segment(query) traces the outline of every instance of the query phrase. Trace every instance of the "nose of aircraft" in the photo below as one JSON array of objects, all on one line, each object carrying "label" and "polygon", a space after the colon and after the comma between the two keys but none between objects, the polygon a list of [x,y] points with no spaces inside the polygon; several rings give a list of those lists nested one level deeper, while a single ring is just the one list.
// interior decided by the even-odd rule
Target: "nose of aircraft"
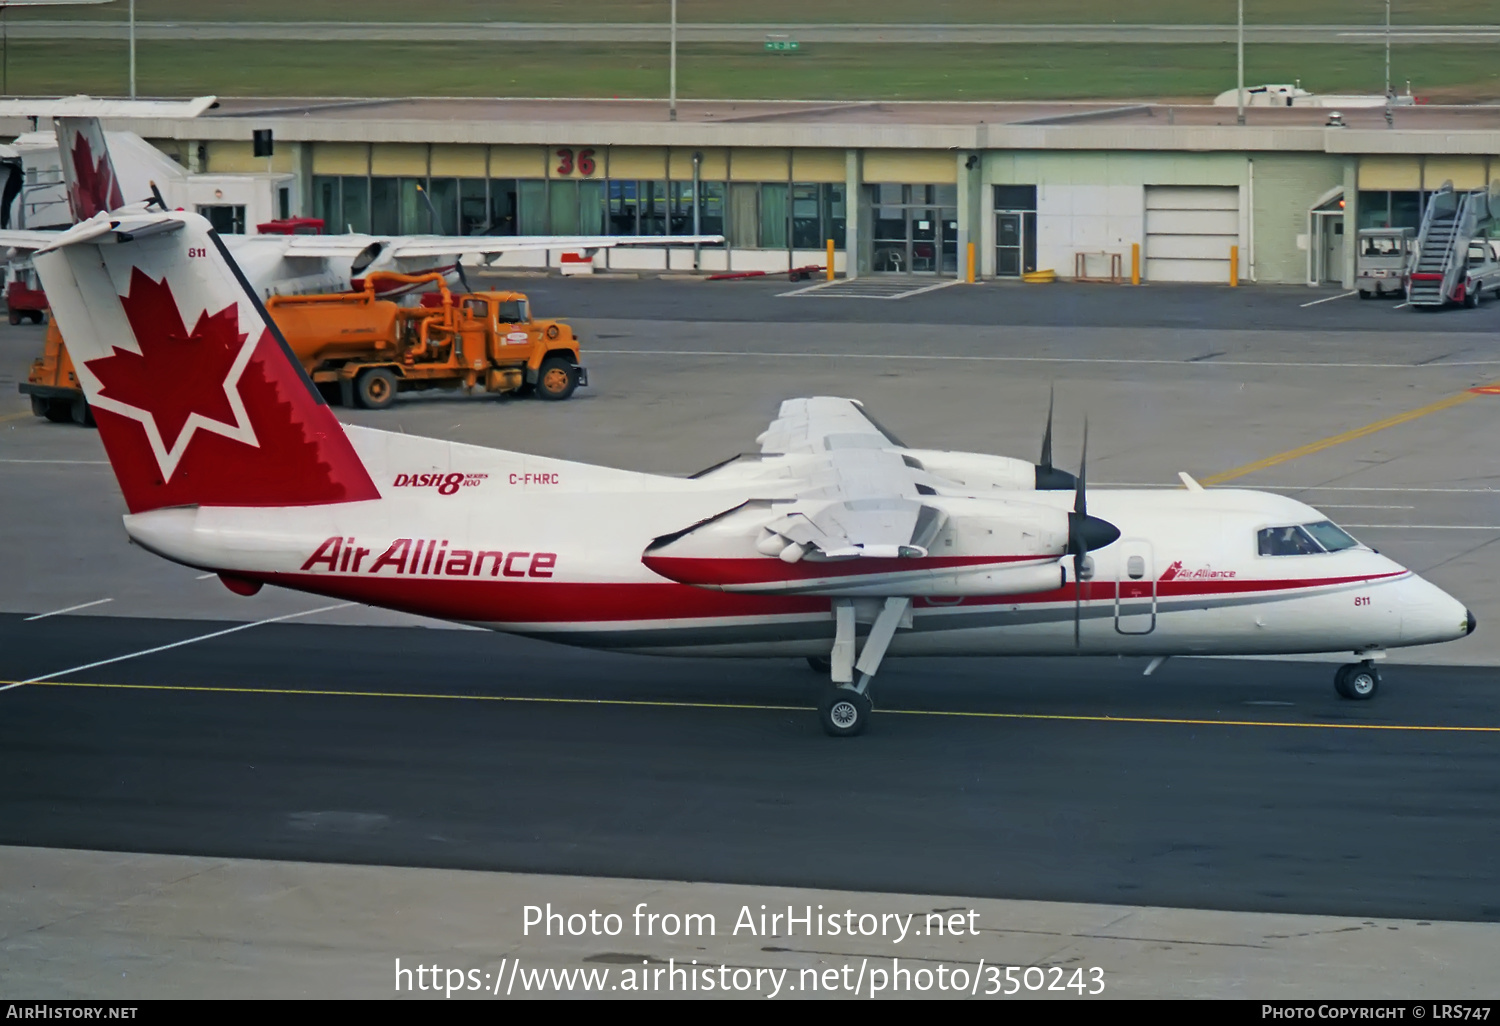
[{"label": "nose of aircraft", "polygon": [[1467,636],[1477,628],[1477,621],[1472,612],[1459,601],[1428,581],[1414,575],[1404,582],[1401,594],[1401,639],[1403,644],[1421,644],[1448,641]]}]

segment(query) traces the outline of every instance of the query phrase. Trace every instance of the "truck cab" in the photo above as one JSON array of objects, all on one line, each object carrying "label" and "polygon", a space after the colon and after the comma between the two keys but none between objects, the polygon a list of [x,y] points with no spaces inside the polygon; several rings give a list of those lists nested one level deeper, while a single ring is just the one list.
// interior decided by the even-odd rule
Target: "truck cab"
[{"label": "truck cab", "polygon": [[1407,265],[1414,246],[1415,230],[1410,228],[1363,228],[1357,233],[1356,286],[1362,299],[1404,295],[1407,287]]}]

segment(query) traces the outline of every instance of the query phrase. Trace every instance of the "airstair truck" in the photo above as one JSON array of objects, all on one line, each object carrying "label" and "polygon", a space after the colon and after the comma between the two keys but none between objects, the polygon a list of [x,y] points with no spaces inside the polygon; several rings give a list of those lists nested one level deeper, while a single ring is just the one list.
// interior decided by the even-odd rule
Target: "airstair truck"
[{"label": "airstair truck", "polygon": [[1455,191],[1451,182],[1446,182],[1430,196],[1414,252],[1408,265],[1408,302],[1414,307],[1438,308],[1452,302],[1475,308],[1486,296],[1500,294],[1500,255],[1496,240],[1489,239],[1491,229],[1500,229],[1500,181],[1487,190]]}]

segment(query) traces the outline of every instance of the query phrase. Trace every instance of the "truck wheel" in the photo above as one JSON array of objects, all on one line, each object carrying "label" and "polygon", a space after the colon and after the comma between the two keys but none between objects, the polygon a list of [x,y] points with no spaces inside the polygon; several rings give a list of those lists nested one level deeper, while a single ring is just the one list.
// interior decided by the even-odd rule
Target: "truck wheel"
[{"label": "truck wheel", "polygon": [[33,324],[41,324],[44,320],[44,315],[43,311],[30,311],[29,318]]},{"label": "truck wheel", "polygon": [[85,397],[81,395],[73,399],[68,407],[70,419],[78,425],[92,428],[95,424],[91,409]]},{"label": "truck wheel", "polygon": [[50,405],[50,401],[34,395],[30,397],[32,413],[35,417],[46,418]]},{"label": "truck wheel", "polygon": [[374,368],[362,372],[356,380],[356,395],[359,405],[368,409],[386,409],[394,403],[397,393],[397,379],[393,372],[385,368]]},{"label": "truck wheel", "polygon": [[1463,304],[1465,307],[1470,309],[1477,308],[1479,304],[1479,296],[1477,290],[1469,289],[1465,293]]},{"label": "truck wheel", "polygon": [[8,314],[9,323],[12,325],[17,325],[20,323],[21,315],[19,311],[14,310],[10,310]]},{"label": "truck wheel", "polygon": [[565,359],[558,357],[552,357],[543,362],[539,370],[536,393],[539,398],[551,401],[558,401],[568,399],[576,389],[579,377],[577,367]]},{"label": "truck wheel", "polygon": [[72,421],[72,404],[70,400],[48,399],[45,414],[47,420],[56,423],[64,423]]}]

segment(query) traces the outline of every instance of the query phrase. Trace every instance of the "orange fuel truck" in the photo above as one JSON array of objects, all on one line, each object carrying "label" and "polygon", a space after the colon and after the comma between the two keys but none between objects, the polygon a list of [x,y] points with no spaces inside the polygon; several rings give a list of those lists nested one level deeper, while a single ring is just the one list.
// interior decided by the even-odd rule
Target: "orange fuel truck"
[{"label": "orange fuel truck", "polygon": [[[438,388],[480,387],[489,392],[531,392],[544,400],[567,400],[578,386],[588,384],[572,328],[554,320],[531,320],[527,296],[513,292],[450,293],[441,274],[408,275],[375,271],[364,279],[362,292],[269,298],[265,306],[306,371],[329,400],[378,410],[392,405],[399,391]],[[438,291],[423,294],[421,306],[407,307],[376,296],[381,285],[437,286]]]},{"label": "orange fuel truck", "polygon": [[[530,394],[552,401],[567,399],[588,379],[572,329],[560,321],[530,319],[529,300],[523,293],[498,291],[452,294],[442,274],[405,275],[392,272],[372,272],[357,292],[269,298],[264,305],[306,371],[328,401],[374,409],[390,407],[401,390],[480,388],[490,392]],[[21,391],[32,396],[33,412],[53,421],[92,422],[65,345],[53,322],[49,327],[43,355],[35,361]],[[378,296],[383,287],[435,287],[438,291],[423,293],[419,306],[407,307]]]}]

